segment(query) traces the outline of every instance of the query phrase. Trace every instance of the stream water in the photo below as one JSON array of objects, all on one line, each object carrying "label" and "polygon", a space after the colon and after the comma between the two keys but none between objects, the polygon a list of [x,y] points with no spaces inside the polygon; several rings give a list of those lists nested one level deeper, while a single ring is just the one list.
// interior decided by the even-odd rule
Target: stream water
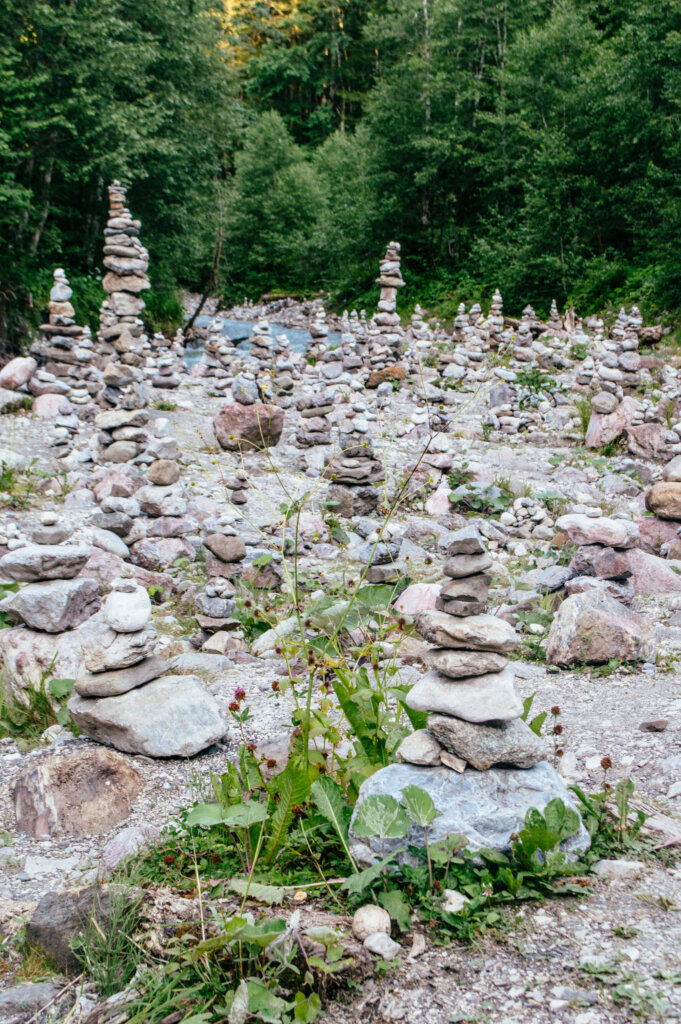
[{"label": "stream water", "polygon": [[[250,349],[250,337],[256,321],[249,321],[225,319],[223,323],[222,334],[233,341],[237,341],[237,348],[242,352],[247,353]],[[305,352],[312,338],[307,330],[288,327],[275,323],[271,323],[272,335],[284,334],[288,337],[291,344],[291,349],[296,352]],[[185,347],[184,358],[185,365],[189,369],[196,363],[200,361],[204,351],[204,345],[202,341],[194,345]],[[332,347],[340,343],[340,335],[336,332],[329,332],[327,343]],[[196,325],[200,327],[207,327],[212,320],[211,316],[199,316],[196,321]]]}]

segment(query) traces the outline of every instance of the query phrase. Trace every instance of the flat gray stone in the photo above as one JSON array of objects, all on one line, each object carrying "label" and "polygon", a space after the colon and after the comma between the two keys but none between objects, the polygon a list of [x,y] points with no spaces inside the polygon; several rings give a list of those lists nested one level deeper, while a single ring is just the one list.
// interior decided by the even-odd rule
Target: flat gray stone
[{"label": "flat gray stone", "polygon": [[[435,768],[396,763],[378,771],[362,784],[350,828],[352,855],[364,866],[387,853],[397,851],[400,862],[411,862],[408,846],[424,846],[424,832],[414,824],[405,840],[356,837],[353,832],[353,825],[358,809],[370,794],[389,794],[399,800],[404,787],[415,785],[427,791],[440,813],[428,829],[431,844],[456,833],[467,838],[469,850],[492,849],[509,852],[512,834],[517,834],[523,826],[527,812],[531,807],[543,811],[551,799],[559,798],[573,810],[577,810],[572,797],[555,770],[547,762],[541,762],[528,770],[501,768],[480,772],[468,769],[460,774],[444,767]],[[569,856],[588,850],[591,843],[583,824],[578,833],[564,841],[560,848]]]},{"label": "flat gray stone", "polygon": [[95,674],[87,672],[78,677],[75,684],[75,690],[81,697],[103,697],[116,696],[138,687],[159,677],[170,669],[170,662],[158,657],[149,657],[131,667],[118,670],[100,672]]},{"label": "flat gray stone", "polygon": [[476,769],[483,771],[495,766],[507,766],[528,769],[548,756],[546,744],[519,718],[497,724],[474,724],[449,715],[431,714],[428,719],[428,728],[445,748],[465,760]]},{"label": "flat gray stone", "polygon": [[455,554],[447,560],[443,568],[444,574],[449,577],[455,579],[466,577],[481,573],[490,568],[492,564],[492,559],[486,551],[481,554]]},{"label": "flat gray stone", "polygon": [[508,659],[503,655],[490,651],[475,651],[459,650],[451,648],[431,648],[425,652],[422,660],[429,669],[433,669],[452,679],[464,678],[502,671],[508,663]]},{"label": "flat gray stone", "polygon": [[427,641],[441,647],[460,648],[471,650],[487,650],[499,653],[507,653],[514,650],[518,644],[518,638],[513,627],[502,619],[487,614],[464,617],[456,617],[440,611],[429,610],[416,614],[414,621],[416,630]]},{"label": "flat gray stone", "polygon": [[73,629],[95,614],[100,608],[99,586],[95,580],[85,578],[53,580],[39,583],[30,583],[17,592],[6,597],[0,604],[0,609],[8,613],[15,622],[22,622],[34,629],[50,633],[59,633]]},{"label": "flat gray stone", "polygon": [[68,707],[76,725],[91,738],[125,752],[145,754],[150,757],[185,757],[192,756],[220,740],[225,733],[226,725],[217,702],[197,676],[170,676],[163,677],[118,696],[102,698],[86,698],[76,695],[69,700]]},{"label": "flat gray stone", "polygon": [[515,690],[513,666],[508,665],[501,672],[453,680],[435,671],[428,672],[410,689],[405,702],[412,710],[438,713],[457,717],[469,722],[510,721],[519,717],[523,710],[522,702]]},{"label": "flat gray stone", "polygon": [[60,987],[49,981],[20,984],[0,993],[0,1018],[12,1017],[24,1014],[28,1015],[36,1014],[56,997]]},{"label": "flat gray stone", "polygon": [[448,555],[452,556],[461,554],[472,555],[476,555],[486,553],[483,541],[477,528],[472,525],[468,525],[454,532],[448,538],[446,550]]},{"label": "flat gray stone", "polygon": [[57,579],[70,579],[76,576],[85,565],[91,553],[91,548],[86,546],[35,544],[22,547],[12,551],[0,558],[0,577],[13,581],[30,582]]}]

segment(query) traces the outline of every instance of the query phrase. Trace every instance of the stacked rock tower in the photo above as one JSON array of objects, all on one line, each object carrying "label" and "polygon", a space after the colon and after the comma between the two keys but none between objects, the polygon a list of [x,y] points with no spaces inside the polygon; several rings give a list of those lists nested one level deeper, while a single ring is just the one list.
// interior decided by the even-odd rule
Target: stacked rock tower
[{"label": "stacked rock tower", "polygon": [[93,365],[93,344],[89,328],[76,325],[74,308],[71,302],[72,290],[63,268],[56,268],[53,274],[54,282],[50,292],[48,323],[40,326],[40,332],[30,350],[40,367],[31,390],[38,394],[53,392],[67,395],[70,401],[76,405],[85,405],[93,399],[101,388],[101,374]]},{"label": "stacked rock tower", "polygon": [[[545,745],[521,719],[523,705],[515,689],[513,668],[506,657],[518,644],[515,630],[505,621],[486,613],[490,575],[491,560],[476,529],[468,527],[458,531],[448,549],[450,556],[444,567],[447,580],[441,587],[437,610],[420,612],[415,619],[416,629],[432,646],[423,658],[430,671],[413,686],[407,697],[407,704],[414,710],[428,712],[428,764],[443,763],[461,772],[467,764],[481,771],[497,765],[528,769],[546,757]],[[417,737],[409,737],[400,747],[400,757],[423,765],[418,753]]]},{"label": "stacked rock tower", "polygon": [[107,271],[101,283],[107,295],[100,310],[99,353],[103,366],[113,354],[115,365],[122,363],[128,367],[127,374],[113,375],[110,388],[106,389],[104,396],[108,404],[124,404],[127,408],[146,404],[140,391],[134,387],[135,382],[142,380],[143,350],[147,341],[140,315],[145,306],[141,293],[150,288],[147,272],[149,260],[148,253],[139,240],[140,221],[133,219],[126,205],[126,189],[116,181],[109,188],[109,216],[105,231],[104,266]]}]

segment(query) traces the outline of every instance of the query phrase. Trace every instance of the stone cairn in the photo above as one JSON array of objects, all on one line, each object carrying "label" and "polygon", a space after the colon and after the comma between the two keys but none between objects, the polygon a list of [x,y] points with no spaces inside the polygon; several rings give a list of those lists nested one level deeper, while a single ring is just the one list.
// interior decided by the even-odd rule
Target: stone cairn
[{"label": "stone cairn", "polygon": [[377,509],[380,496],[375,484],[385,479],[383,466],[374,454],[369,420],[360,414],[351,419],[347,418],[341,423],[339,440],[341,452],[332,461],[326,473],[332,481],[328,490],[328,500],[339,515],[349,518],[358,515],[369,515]]},{"label": "stone cairn", "polygon": [[185,371],[183,359],[184,349],[184,338],[182,330],[178,330],[174,338],[167,338],[160,332],[155,333],[149,342],[149,352],[146,359],[145,372],[151,386],[158,389],[175,389],[179,387]]},{"label": "stone cairn", "polygon": [[148,253],[139,240],[140,221],[133,219],[126,205],[126,190],[116,180],[109,188],[109,217],[105,231],[104,264],[107,271],[101,283],[107,295],[101,307],[100,320],[98,360],[103,367],[106,386],[100,397],[101,404],[129,408],[141,408],[148,404],[147,392],[143,386],[146,337],[143,324],[139,316],[145,305],[140,293],[150,288],[148,277]]},{"label": "stone cairn", "polygon": [[462,773],[467,765],[482,771],[498,765],[529,769],[546,757],[545,743],[521,720],[523,705],[515,689],[513,669],[506,656],[516,648],[518,641],[515,631],[507,622],[486,613],[490,577],[488,571],[492,563],[476,528],[471,526],[458,531],[447,548],[449,557],[443,569],[447,579],[441,588],[437,609],[418,613],[415,618],[416,629],[433,647],[426,651],[423,659],[430,671],[413,686],[407,697],[407,704],[414,710],[428,712],[427,730],[420,730],[405,739],[397,752],[402,760],[419,765],[444,765]]},{"label": "stone cairn", "polygon": [[377,313],[373,317],[368,329],[368,360],[371,370],[380,369],[397,361],[401,354],[404,335],[399,315],[396,310],[397,291],[405,285],[401,271],[400,244],[396,242],[389,242],[385,255],[379,265],[379,276],[376,281],[380,288],[380,294]]},{"label": "stone cairn", "polygon": [[345,309],[341,321],[341,337],[340,344],[343,366],[343,370],[352,374],[360,371],[364,365],[357,336],[359,329],[359,323],[356,312],[354,310],[352,323]]},{"label": "stone cairn", "polygon": [[270,324],[265,318],[255,323],[250,341],[250,351],[249,358],[256,363],[256,372],[258,376],[268,375],[272,371],[273,357],[273,341]]},{"label": "stone cairn", "polygon": [[95,399],[102,386],[102,375],[93,364],[94,347],[89,328],[75,324],[75,311],[71,302],[72,290],[63,269],[56,268],[53,275],[54,282],[50,292],[48,323],[41,325],[36,341],[31,346],[30,353],[39,365],[28,387],[35,396],[50,393],[63,395],[76,406],[83,406]]},{"label": "stone cairn", "polygon": [[22,623],[31,629],[52,634],[60,633],[76,628],[97,612],[101,605],[97,580],[79,575],[89,560],[92,548],[88,545],[67,543],[74,531],[66,524],[61,524],[48,515],[32,533],[33,543],[19,547],[0,558],[0,579],[25,584],[16,593],[12,593],[1,602],[0,607],[14,623]]},{"label": "stone cairn", "polygon": [[502,340],[502,336],[504,331],[503,302],[501,294],[498,288],[494,291],[489,313],[484,325],[487,333],[488,342],[492,348],[498,348]]},{"label": "stone cairn", "polygon": [[334,394],[321,385],[313,390],[309,390],[298,399],[296,406],[301,415],[297,425],[295,443],[299,448],[306,448],[330,444],[332,440],[332,423],[329,417],[333,411]]}]

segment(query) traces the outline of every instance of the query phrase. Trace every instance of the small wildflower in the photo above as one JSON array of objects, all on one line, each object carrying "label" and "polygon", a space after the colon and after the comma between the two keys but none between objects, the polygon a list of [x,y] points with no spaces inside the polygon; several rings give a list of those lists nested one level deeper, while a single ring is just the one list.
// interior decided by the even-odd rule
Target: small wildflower
[{"label": "small wildflower", "polygon": [[272,681],[271,686],[272,690],[276,692],[279,691],[280,684],[279,680],[274,680]]},{"label": "small wildflower", "polygon": [[555,717],[561,713],[561,711],[560,707],[556,705],[551,708],[551,715]]},{"label": "small wildflower", "polygon": [[267,767],[267,768],[271,770],[275,768],[277,764],[276,760],[271,758],[268,758],[266,763]]},{"label": "small wildflower", "polygon": [[276,646],[275,649],[275,653],[278,653],[276,654],[281,655],[283,652],[283,648],[280,646]]},{"label": "small wildflower", "polygon": [[247,749],[249,753],[254,753],[256,749],[256,745],[253,743],[249,743],[251,744],[247,744]]},{"label": "small wildflower", "polygon": [[563,727],[560,723],[556,723],[553,727],[552,731],[554,735],[560,735],[564,732]]},{"label": "small wildflower", "polygon": [[608,756],[604,756],[601,760],[600,765],[604,772],[606,772],[612,768],[612,759]]},{"label": "small wildflower", "polygon": [[246,691],[240,686],[235,690],[234,697],[236,701],[242,701],[246,696]]},{"label": "small wildflower", "polygon": [[231,712],[235,712],[239,711],[240,707],[239,703],[236,701],[232,701],[229,705],[229,709]]}]

